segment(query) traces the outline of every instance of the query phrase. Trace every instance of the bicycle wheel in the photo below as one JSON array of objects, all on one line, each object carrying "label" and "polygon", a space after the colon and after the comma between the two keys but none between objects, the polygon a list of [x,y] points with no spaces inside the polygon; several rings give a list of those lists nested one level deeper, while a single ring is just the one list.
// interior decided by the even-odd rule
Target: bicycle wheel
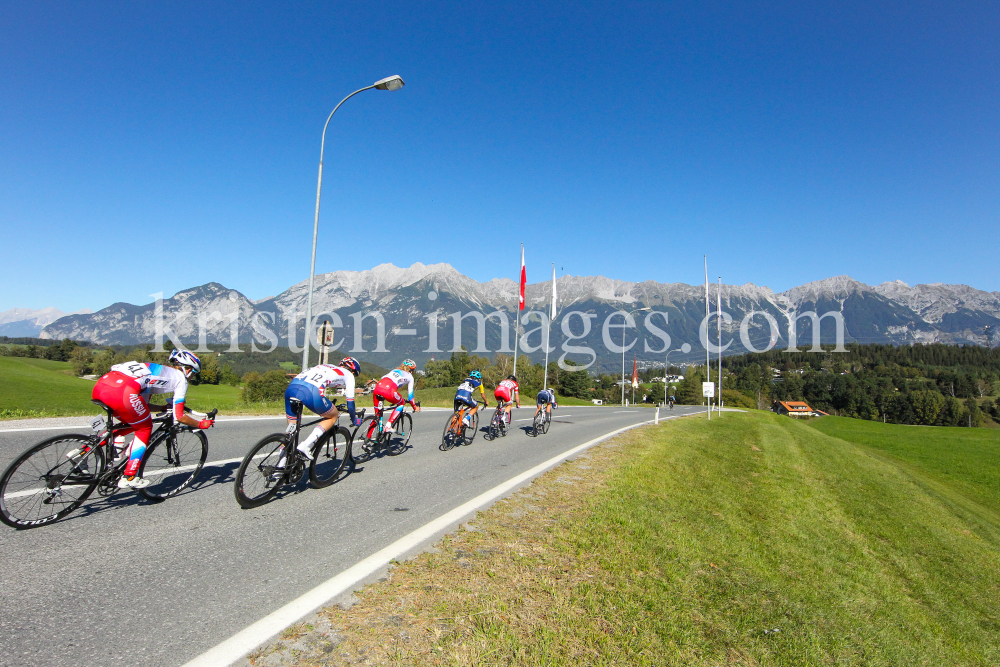
[{"label": "bicycle wheel", "polygon": [[550,417],[548,415],[544,415],[542,422],[542,434],[546,434],[548,432],[551,421]]},{"label": "bicycle wheel", "polygon": [[402,453],[406,450],[412,431],[412,418],[409,414],[404,412],[397,419],[393,425],[393,429],[387,434],[386,449],[387,454],[391,456],[395,456]]},{"label": "bicycle wheel", "polygon": [[450,417],[445,427],[442,438],[442,442],[439,448],[444,451],[450,450],[461,441],[461,411],[456,411]]},{"label": "bicycle wheel", "polygon": [[[0,521],[15,528],[30,528],[48,524],[61,519],[80,506],[96,487],[105,462],[104,448],[87,435],[67,434],[48,439],[27,450],[7,467],[0,480]],[[89,451],[73,460],[66,455],[89,446]]]},{"label": "bicycle wheel", "polygon": [[153,439],[142,458],[138,471],[138,476],[147,479],[151,482],[150,486],[137,490],[145,497],[154,502],[160,502],[179,493],[190,485],[201,471],[208,454],[208,443],[206,435],[201,430],[192,430],[184,428],[173,433],[168,430],[161,431],[160,436]]},{"label": "bicycle wheel", "polygon": [[534,416],[532,426],[532,435],[536,437],[540,434],[544,432],[541,425],[544,420],[544,413],[539,413]]},{"label": "bicycle wheel", "polygon": [[378,442],[378,432],[377,415],[370,415],[365,417],[360,425],[355,428],[352,434],[351,457],[354,463],[364,463],[372,458],[375,447]]},{"label": "bicycle wheel", "polygon": [[498,414],[496,410],[492,415],[490,423],[484,435],[484,439],[491,441],[499,436]]},{"label": "bicycle wheel", "polygon": [[[288,435],[281,433],[276,433],[266,437],[254,445],[244,458],[236,474],[234,489],[236,499],[242,508],[248,509],[260,506],[271,499],[284,482],[285,449],[288,442]],[[277,467],[280,461],[282,468]]]},{"label": "bicycle wheel", "polygon": [[324,434],[318,441],[318,445],[314,450],[314,458],[309,465],[309,477],[311,485],[317,488],[324,488],[330,485],[338,478],[345,467],[352,440],[351,432],[345,428],[336,426]]},{"label": "bicycle wheel", "polygon": [[478,428],[478,411],[470,418],[470,425],[463,428],[464,445],[470,445],[475,438]]}]

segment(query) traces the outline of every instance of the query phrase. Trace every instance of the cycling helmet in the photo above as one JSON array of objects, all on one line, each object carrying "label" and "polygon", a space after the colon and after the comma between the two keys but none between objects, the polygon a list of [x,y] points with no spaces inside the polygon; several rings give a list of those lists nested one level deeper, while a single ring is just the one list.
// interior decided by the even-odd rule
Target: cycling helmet
[{"label": "cycling helmet", "polygon": [[411,359],[406,359],[401,363],[401,368],[406,371],[411,372],[415,370],[416,366],[415,362]]},{"label": "cycling helmet", "polygon": [[482,375],[480,371],[476,370],[474,370],[469,373],[470,378],[479,380],[482,379]]},{"label": "cycling helmet", "polygon": [[515,375],[510,375],[506,378],[509,380],[511,380],[515,382],[516,384],[517,380],[517,379]]},{"label": "cycling helmet", "polygon": [[201,364],[199,359],[196,355],[186,350],[180,350],[174,349],[169,356],[168,361],[172,364],[188,367],[195,373],[199,373],[201,369]]},{"label": "cycling helmet", "polygon": [[361,369],[360,364],[357,360],[352,357],[344,357],[341,361],[339,365],[344,368],[349,370],[357,378],[360,374]]}]

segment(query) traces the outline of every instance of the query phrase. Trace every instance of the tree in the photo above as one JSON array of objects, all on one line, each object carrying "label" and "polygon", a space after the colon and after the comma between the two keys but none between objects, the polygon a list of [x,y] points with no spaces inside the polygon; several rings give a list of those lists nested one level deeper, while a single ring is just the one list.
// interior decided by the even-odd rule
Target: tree
[{"label": "tree", "polygon": [[253,403],[281,400],[288,385],[288,380],[284,372],[280,370],[269,370],[262,375],[255,372],[251,372],[244,376],[243,381],[242,398],[245,403]]},{"label": "tree", "polygon": [[566,365],[572,367],[578,367],[578,370],[568,371],[561,373],[560,379],[559,392],[563,395],[581,398],[589,398],[591,385],[590,376],[584,368],[576,364],[571,361],[567,360]]},{"label": "tree", "polygon": [[87,347],[76,347],[72,352],[69,360],[73,368],[74,374],[78,377],[88,374],[92,369],[92,363],[93,353],[91,349]]},{"label": "tree", "polygon": [[937,392],[926,390],[919,390],[911,393],[910,398],[912,409],[918,423],[924,425],[933,425],[937,422],[938,416],[945,404],[944,396]]},{"label": "tree", "polygon": [[678,386],[678,391],[676,395],[676,402],[680,404],[689,405],[699,405],[705,401],[702,394],[703,371],[701,367],[689,366],[685,374],[685,378]]},{"label": "tree", "polygon": [[233,370],[231,364],[224,364],[222,368],[220,383],[232,386],[238,386],[240,383],[240,378]]},{"label": "tree", "polygon": [[966,425],[970,425],[973,427],[981,427],[985,421],[982,411],[974,397],[969,397],[965,403],[965,409]]}]

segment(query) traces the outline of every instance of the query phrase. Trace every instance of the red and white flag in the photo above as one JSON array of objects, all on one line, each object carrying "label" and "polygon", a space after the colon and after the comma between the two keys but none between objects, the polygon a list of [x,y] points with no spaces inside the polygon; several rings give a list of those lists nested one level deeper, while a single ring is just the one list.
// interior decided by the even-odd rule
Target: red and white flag
[{"label": "red and white flag", "polygon": [[639,388],[637,369],[636,359],[634,358],[633,366],[632,381],[632,388]]},{"label": "red and white flag", "polygon": [[519,310],[524,310],[525,306],[525,297],[526,275],[523,244],[522,243],[521,254],[520,284],[519,297]]}]

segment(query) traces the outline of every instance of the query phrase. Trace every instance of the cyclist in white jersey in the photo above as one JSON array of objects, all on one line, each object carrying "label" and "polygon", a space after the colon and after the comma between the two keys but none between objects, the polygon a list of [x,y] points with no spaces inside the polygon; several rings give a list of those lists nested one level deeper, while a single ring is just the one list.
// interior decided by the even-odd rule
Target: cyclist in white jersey
[{"label": "cyclist in white jersey", "polygon": [[339,416],[337,408],[325,393],[330,388],[343,387],[352,425],[356,426],[361,423],[356,414],[355,401],[355,379],[360,373],[360,363],[352,357],[345,357],[338,366],[326,365],[318,365],[300,373],[291,382],[285,393],[286,416],[289,431],[294,430],[296,417],[291,405],[292,398],[298,400],[307,408],[323,418],[309,436],[296,447],[307,459],[312,460],[311,447],[326,431],[333,427]]},{"label": "cyclist in white jersey", "polygon": [[[412,372],[416,367],[415,362],[410,359],[405,359],[400,366],[383,376],[377,384],[373,393],[373,403],[377,407],[381,399],[383,404],[394,408],[387,423],[390,428],[403,409],[403,403],[409,403],[417,413],[421,408],[415,403],[413,394],[414,380]],[[403,385],[407,385],[407,399],[402,398],[400,389]]]}]

